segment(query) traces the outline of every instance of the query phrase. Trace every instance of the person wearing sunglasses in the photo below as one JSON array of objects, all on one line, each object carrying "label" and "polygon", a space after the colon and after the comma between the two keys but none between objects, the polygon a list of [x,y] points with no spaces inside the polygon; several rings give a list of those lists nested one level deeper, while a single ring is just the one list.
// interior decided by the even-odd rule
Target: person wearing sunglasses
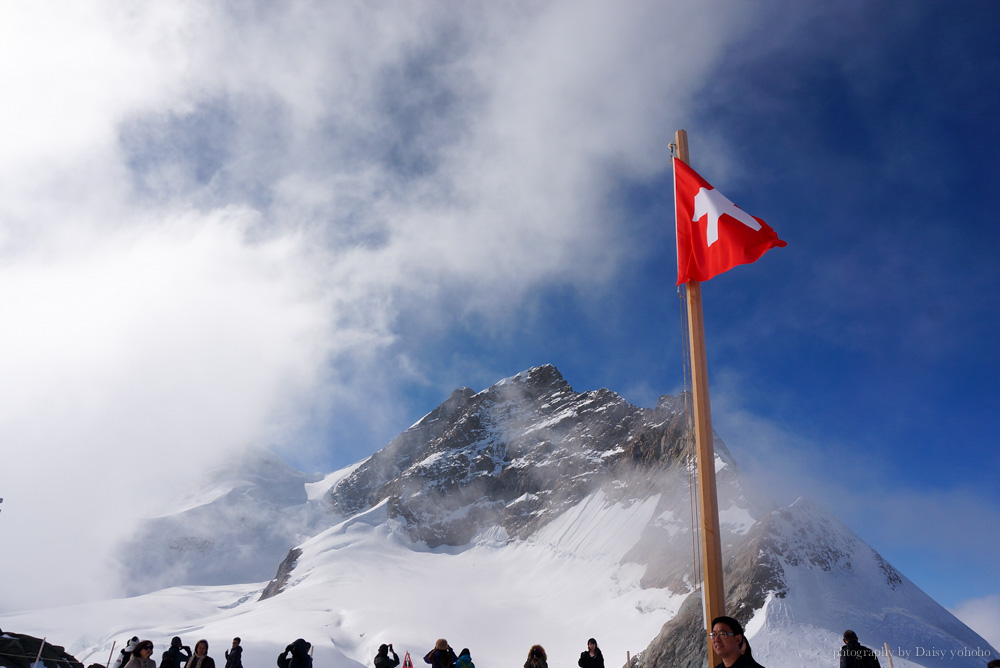
[{"label": "person wearing sunglasses", "polygon": [[151,658],[153,651],[153,643],[148,640],[142,640],[136,646],[132,653],[132,656],[124,668],[156,668],[156,662]]}]

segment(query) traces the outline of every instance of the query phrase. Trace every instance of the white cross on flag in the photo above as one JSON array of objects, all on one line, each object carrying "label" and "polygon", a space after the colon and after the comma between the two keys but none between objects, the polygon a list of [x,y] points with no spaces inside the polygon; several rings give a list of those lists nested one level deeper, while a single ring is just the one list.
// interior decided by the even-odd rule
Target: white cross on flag
[{"label": "white cross on flag", "polygon": [[787,246],[765,222],[746,213],[709,184],[683,161],[674,157],[675,196],[678,264],[678,285],[692,281],[705,281],[738,265],[755,262],[769,248]]}]

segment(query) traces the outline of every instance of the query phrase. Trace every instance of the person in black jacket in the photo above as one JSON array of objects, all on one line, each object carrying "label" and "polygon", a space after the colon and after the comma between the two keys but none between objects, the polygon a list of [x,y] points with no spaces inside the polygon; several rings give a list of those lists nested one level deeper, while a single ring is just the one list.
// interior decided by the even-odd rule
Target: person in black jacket
[{"label": "person in black jacket", "polygon": [[743,641],[740,646],[741,653],[753,659],[752,649],[749,643],[744,636]]},{"label": "person in black jacket", "polygon": [[233,639],[231,650],[227,650],[225,653],[226,663],[225,668],[242,668],[241,653],[242,653],[241,640],[239,637]]},{"label": "person in black jacket", "polygon": [[181,639],[176,636],[171,639],[170,647],[163,652],[161,661],[160,668],[181,668],[192,655],[190,647],[183,645]]},{"label": "person in black jacket", "polygon": [[528,656],[524,665],[524,668],[547,668],[547,654],[542,646],[537,644],[532,646],[529,650]]},{"label": "person in black jacket", "polygon": [[[375,668],[394,668],[399,665],[400,661],[398,655],[394,652],[392,644],[381,644],[378,651],[378,652],[373,661]],[[393,656],[389,656],[390,652]]]},{"label": "person in black jacket", "polygon": [[603,655],[594,638],[590,638],[587,642],[588,649],[581,653],[578,663],[579,668],[604,668],[604,662]]},{"label": "person in black jacket", "polygon": [[209,646],[207,640],[202,639],[196,642],[193,655],[188,660],[185,668],[215,668],[214,659],[207,654]]},{"label": "person in black jacket", "polygon": [[[284,668],[312,668],[312,658],[310,654],[311,644],[300,637],[287,646],[278,659],[278,666]],[[290,653],[291,655],[290,660],[287,655]]]},{"label": "person in black jacket", "polygon": [[435,644],[435,647],[424,656],[424,661],[432,666],[432,668],[450,668],[457,662],[457,657],[454,651],[450,646],[446,639],[438,639]]},{"label": "person in black jacket", "polygon": [[857,634],[852,630],[846,630],[843,634],[843,640],[844,646],[840,648],[840,668],[879,668],[880,666],[877,656],[870,648],[865,647],[860,644]]},{"label": "person in black jacket", "polygon": [[712,628],[709,634],[713,651],[722,661],[714,668],[764,668],[753,659],[752,654],[743,653],[742,648],[745,642],[744,632],[740,623],[736,619],[726,616],[720,616],[712,620]]}]

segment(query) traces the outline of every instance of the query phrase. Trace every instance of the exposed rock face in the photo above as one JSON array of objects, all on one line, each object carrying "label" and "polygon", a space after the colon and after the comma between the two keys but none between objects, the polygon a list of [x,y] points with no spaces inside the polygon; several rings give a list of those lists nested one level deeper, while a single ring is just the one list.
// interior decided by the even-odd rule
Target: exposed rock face
[{"label": "exposed rock face", "polygon": [[41,650],[40,659],[45,668],[83,668],[83,664],[67,653],[63,647],[46,642],[42,639],[27,635],[5,631],[0,631],[0,667],[9,668],[30,668]]},{"label": "exposed rock face", "polygon": [[[725,552],[730,555],[724,566],[726,613],[739,620],[746,621],[762,608],[769,595],[785,596],[786,590],[780,559],[773,550],[774,537],[769,528],[770,522],[766,519],[758,523],[744,538]],[[707,654],[707,632],[701,593],[697,591],[688,596],[675,616],[665,624],[658,635],[640,655],[632,668],[650,668],[667,665],[679,668],[703,668]]]},{"label": "exposed rock face", "polygon": [[404,520],[412,538],[432,546],[443,544],[460,545],[469,542],[480,529],[501,525],[512,538],[524,537],[587,495],[614,480],[616,493],[642,499],[656,492],[650,483],[658,474],[683,470],[686,465],[682,448],[685,423],[681,398],[664,398],[655,409],[636,408],[608,389],[577,394],[554,367],[548,365],[528,370],[477,394],[465,387],[454,392],[448,400],[377,453],[329,491],[329,500],[336,512],[347,516],[388,500],[390,517]]},{"label": "exposed rock face", "polygon": [[278,568],[275,578],[268,583],[258,600],[264,600],[272,597],[278,594],[284,589],[288,582],[290,574],[294,568],[302,552],[300,548],[292,548],[281,563]]},{"label": "exposed rock face", "polygon": [[[908,581],[883,558],[842,523],[808,500],[800,499],[787,507],[776,509],[758,521],[744,537],[724,550],[724,569],[726,613],[746,624],[757,615],[776,621],[763,642],[754,646],[754,652],[796,642],[795,637],[782,639],[779,627],[795,628],[797,623],[813,628],[862,628],[891,633],[899,647],[933,646],[959,652],[964,648],[988,646],[984,641]],[[666,665],[688,668],[704,667],[708,641],[700,591],[687,598],[676,616],[663,625],[660,633],[640,655],[632,668],[649,668]],[[937,620],[931,623],[916,620],[916,609]],[[838,631],[829,635],[836,648]],[[797,604],[787,601],[798,596]]]},{"label": "exposed rock face", "polygon": [[632,665],[625,668],[649,668],[655,666],[669,666],[679,668],[702,668],[706,665],[707,649],[707,638],[704,626],[702,600],[699,593],[688,597],[675,616],[665,623],[658,635],[642,653],[632,661]]}]

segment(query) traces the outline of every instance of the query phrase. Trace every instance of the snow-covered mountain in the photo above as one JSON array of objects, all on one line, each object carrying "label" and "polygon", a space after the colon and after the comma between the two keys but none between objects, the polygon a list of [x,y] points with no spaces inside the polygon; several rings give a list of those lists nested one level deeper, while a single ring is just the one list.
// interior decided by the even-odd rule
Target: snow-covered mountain
[{"label": "snow-covered mountain", "polygon": [[258,581],[273,576],[275,565],[290,548],[341,518],[331,518],[329,508],[309,501],[309,493],[323,477],[298,472],[270,451],[252,447],[239,461],[204,474],[194,489],[176,499],[173,513],[145,520],[130,541],[119,552],[126,592],[132,595],[180,585],[208,585]]},{"label": "snow-covered mountain", "polygon": [[[550,521],[598,491],[627,504],[679,490],[665,481],[686,481],[688,469],[685,447],[685,417],[683,397],[663,397],[654,410],[637,408],[609,390],[576,393],[553,366],[541,366],[502,381],[478,394],[464,387],[334,486],[327,495],[333,508],[346,517],[386,501],[390,516],[404,522],[408,536],[431,546],[467,544],[478,532],[504,530],[509,538],[526,539]],[[773,506],[758,496],[751,499],[736,476],[724,475],[730,505],[740,503],[739,522],[752,522]],[[672,501],[678,494],[668,493],[659,510],[676,510]],[[686,483],[678,486],[686,508],[688,496]],[[733,461],[724,447],[720,448],[723,464]]]},{"label": "snow-covered mountain", "polygon": [[[597,637],[610,668],[639,653],[638,666],[703,666],[705,632],[693,572],[689,444],[685,438],[686,410],[683,397],[665,397],[652,409],[637,408],[607,389],[577,394],[552,366],[533,368],[477,393],[463,388],[369,459],[323,478],[301,475],[270,455],[258,454],[210,478],[197,498],[179,501],[178,513],[148,522],[146,536],[122,550],[132,581],[181,584],[128,599],[0,617],[0,627],[56,638],[85,663],[106,660],[111,642],[136,634],[162,645],[173,635],[207,637],[219,656],[233,636],[242,636],[246,668],[271,667],[278,652],[297,636],[315,643],[317,666],[367,666],[381,642],[420,657],[442,636],[456,648],[469,647],[479,668],[521,664],[530,644],[543,643],[553,667],[574,665],[589,636]],[[835,665],[842,630],[853,627],[869,647],[891,646],[895,666],[981,666],[989,645],[916,587],[838,520],[805,499],[782,509],[751,485],[718,438],[716,448],[728,611],[744,621],[758,661],[769,666]]]}]

